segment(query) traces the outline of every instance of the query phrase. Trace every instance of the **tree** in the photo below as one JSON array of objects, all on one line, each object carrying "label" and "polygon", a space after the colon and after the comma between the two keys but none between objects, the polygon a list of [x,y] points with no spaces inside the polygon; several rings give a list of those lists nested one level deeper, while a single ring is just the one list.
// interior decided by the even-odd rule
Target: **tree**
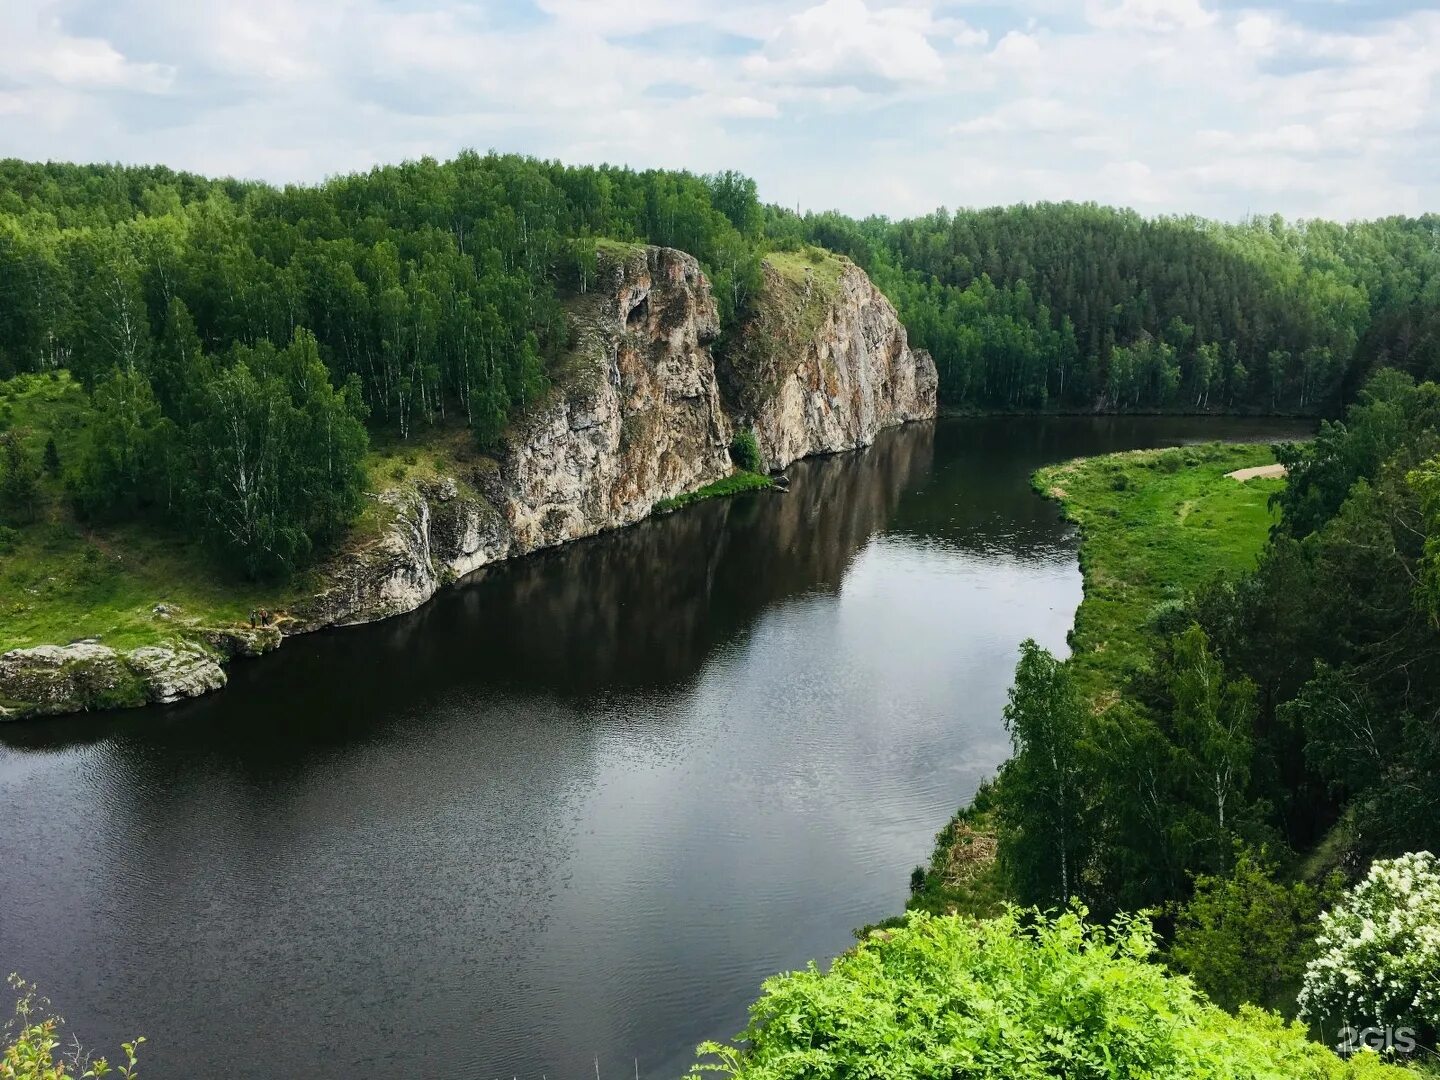
[{"label": "tree", "polygon": [[221,554],[234,557],[249,577],[284,576],[307,562],[317,546],[333,540],[358,512],[364,480],[361,463],[369,444],[362,423],[364,407],[354,381],[337,391],[331,384],[312,335],[302,329],[283,352],[265,342],[253,349],[237,349],[232,362],[209,382],[204,416],[190,431],[191,454],[195,465],[194,500],[202,533]]},{"label": "tree", "polygon": [[1022,902],[1063,906],[1082,889],[1080,876],[1088,851],[1084,730],[1086,709],[1066,666],[1032,640],[1024,641],[1004,717],[1015,755],[1004,765],[1000,783],[1004,792],[1001,853]]},{"label": "tree", "polygon": [[1264,851],[1240,850],[1229,875],[1197,875],[1193,899],[1178,909],[1171,959],[1194,978],[1198,986],[1215,1002],[1232,1012],[1247,1003],[1269,1007],[1278,1006],[1286,994],[1296,992],[1311,948],[1320,909],[1340,886],[1334,878],[1318,889],[1302,881],[1288,885],[1276,879],[1276,867]]},{"label": "tree", "polygon": [[162,416],[148,380],[139,371],[115,368],[95,388],[87,423],[82,435],[77,463],[68,480],[78,507],[86,514],[132,515],[160,489],[163,444],[174,429]]},{"label": "tree", "polygon": [[53,434],[47,438],[43,453],[42,462],[45,473],[53,478],[59,476],[62,464]]},{"label": "tree", "polygon": [[1212,815],[1212,850],[1216,865],[1223,866],[1229,855],[1235,808],[1248,780],[1256,710],[1254,685],[1247,680],[1229,681],[1223,666],[1213,654],[1204,630],[1195,624],[1173,640],[1165,673],[1172,704],[1170,720],[1178,748]]},{"label": "tree", "polygon": [[1440,861],[1427,851],[1374,862],[1365,878],[1335,908],[1321,916],[1316,957],[1307,964],[1299,1002],[1302,1016],[1331,1026],[1395,1028],[1408,1027],[1430,1044],[1440,1028]]},{"label": "tree", "polygon": [[34,519],[39,490],[40,470],[33,455],[25,445],[19,431],[0,432],[0,509],[13,520],[27,522]]}]

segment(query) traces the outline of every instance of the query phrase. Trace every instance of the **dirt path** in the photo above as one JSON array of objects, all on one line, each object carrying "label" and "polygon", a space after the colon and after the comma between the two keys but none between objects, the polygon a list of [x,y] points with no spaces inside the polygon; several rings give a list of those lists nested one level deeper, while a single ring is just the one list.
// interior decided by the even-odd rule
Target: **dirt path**
[{"label": "dirt path", "polygon": [[1262,466],[1247,468],[1227,473],[1226,476],[1242,483],[1253,478],[1265,478],[1285,476],[1287,471],[1285,466],[1279,463]]}]

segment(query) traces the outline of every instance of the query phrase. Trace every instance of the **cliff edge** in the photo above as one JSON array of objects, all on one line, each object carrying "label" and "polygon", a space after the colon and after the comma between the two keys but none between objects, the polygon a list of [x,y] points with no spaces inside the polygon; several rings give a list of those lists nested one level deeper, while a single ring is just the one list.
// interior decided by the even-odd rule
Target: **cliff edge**
[{"label": "cliff edge", "polygon": [[218,689],[227,681],[222,664],[235,656],[267,652],[292,634],[380,619],[417,609],[442,587],[485,565],[633,523],[649,515],[656,503],[702,488],[734,471],[728,449],[737,428],[752,428],[768,465],[778,469],[801,457],[867,446],[884,427],[936,415],[936,372],[928,354],[911,348],[893,307],[854,263],[820,251],[771,256],[750,317],[716,358],[719,318],[709,283],[693,256],[672,249],[606,243],[600,254],[595,286],[569,302],[575,345],[554,367],[549,394],[516,420],[493,456],[472,452],[373,493],[374,504],[349,547],[314,572],[306,592],[284,611],[265,613],[258,627],[176,627],[174,642],[122,651],[95,640],[12,650],[0,656],[0,719],[172,701]]}]

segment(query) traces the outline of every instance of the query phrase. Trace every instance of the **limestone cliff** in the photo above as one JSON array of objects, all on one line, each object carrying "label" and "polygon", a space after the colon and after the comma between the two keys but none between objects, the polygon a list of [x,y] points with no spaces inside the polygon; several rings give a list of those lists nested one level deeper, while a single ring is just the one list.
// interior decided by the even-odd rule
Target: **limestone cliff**
[{"label": "limestone cliff", "polygon": [[496,458],[480,460],[458,477],[444,476],[380,494],[394,519],[376,542],[335,561],[324,573],[330,587],[297,611],[297,628],[373,621],[420,606],[442,585],[489,563],[633,523],[648,515],[656,502],[705,485],[730,473],[730,426],[723,411],[709,346],[718,333],[718,315],[709,285],[693,257],[667,248],[615,247],[601,254],[596,286],[571,304],[577,345],[556,371],[550,397],[514,424]]},{"label": "limestone cliff", "polygon": [[736,421],[752,427],[765,460],[776,469],[807,455],[852,450],[872,443],[879,429],[936,415],[938,377],[929,353],[909,347],[906,332],[893,306],[857,265],[843,258],[812,248],[807,255],[776,254],[763,266],[764,286],[738,341],[719,358]]},{"label": "limestone cliff", "polygon": [[827,254],[773,256],[754,315],[718,363],[711,350],[720,328],[710,286],[693,257],[671,249],[607,244],[599,257],[595,287],[569,304],[576,346],[554,369],[550,394],[517,420],[494,456],[467,449],[372,494],[374,501],[349,548],[317,571],[313,590],[264,627],[188,628],[171,641],[122,653],[96,641],[12,651],[0,657],[0,719],[175,700],[222,687],[225,660],[274,649],[286,635],[383,618],[416,609],[444,585],[487,564],[636,522],[650,514],[656,503],[702,487],[731,473],[729,447],[736,425],[753,426],[769,466],[779,468],[802,456],[867,446],[882,427],[935,415],[936,370],[926,353],[910,349],[894,310],[857,266]]}]

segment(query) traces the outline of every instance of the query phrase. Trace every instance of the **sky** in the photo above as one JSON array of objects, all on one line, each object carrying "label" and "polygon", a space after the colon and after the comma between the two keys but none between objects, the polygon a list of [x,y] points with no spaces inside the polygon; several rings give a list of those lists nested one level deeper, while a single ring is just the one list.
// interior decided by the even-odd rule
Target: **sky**
[{"label": "sky", "polygon": [[802,209],[907,216],[947,208],[1068,199],[1130,206],[1144,213],[1194,213],[1231,220],[1257,214],[1348,219],[1440,209],[1440,0],[1294,0],[1266,5],[1222,0],[719,0],[0,0],[0,157],[163,164],[213,175],[301,182],[425,155],[445,159],[465,148],[519,152],[571,162],[746,172],[757,179],[763,199]]}]

